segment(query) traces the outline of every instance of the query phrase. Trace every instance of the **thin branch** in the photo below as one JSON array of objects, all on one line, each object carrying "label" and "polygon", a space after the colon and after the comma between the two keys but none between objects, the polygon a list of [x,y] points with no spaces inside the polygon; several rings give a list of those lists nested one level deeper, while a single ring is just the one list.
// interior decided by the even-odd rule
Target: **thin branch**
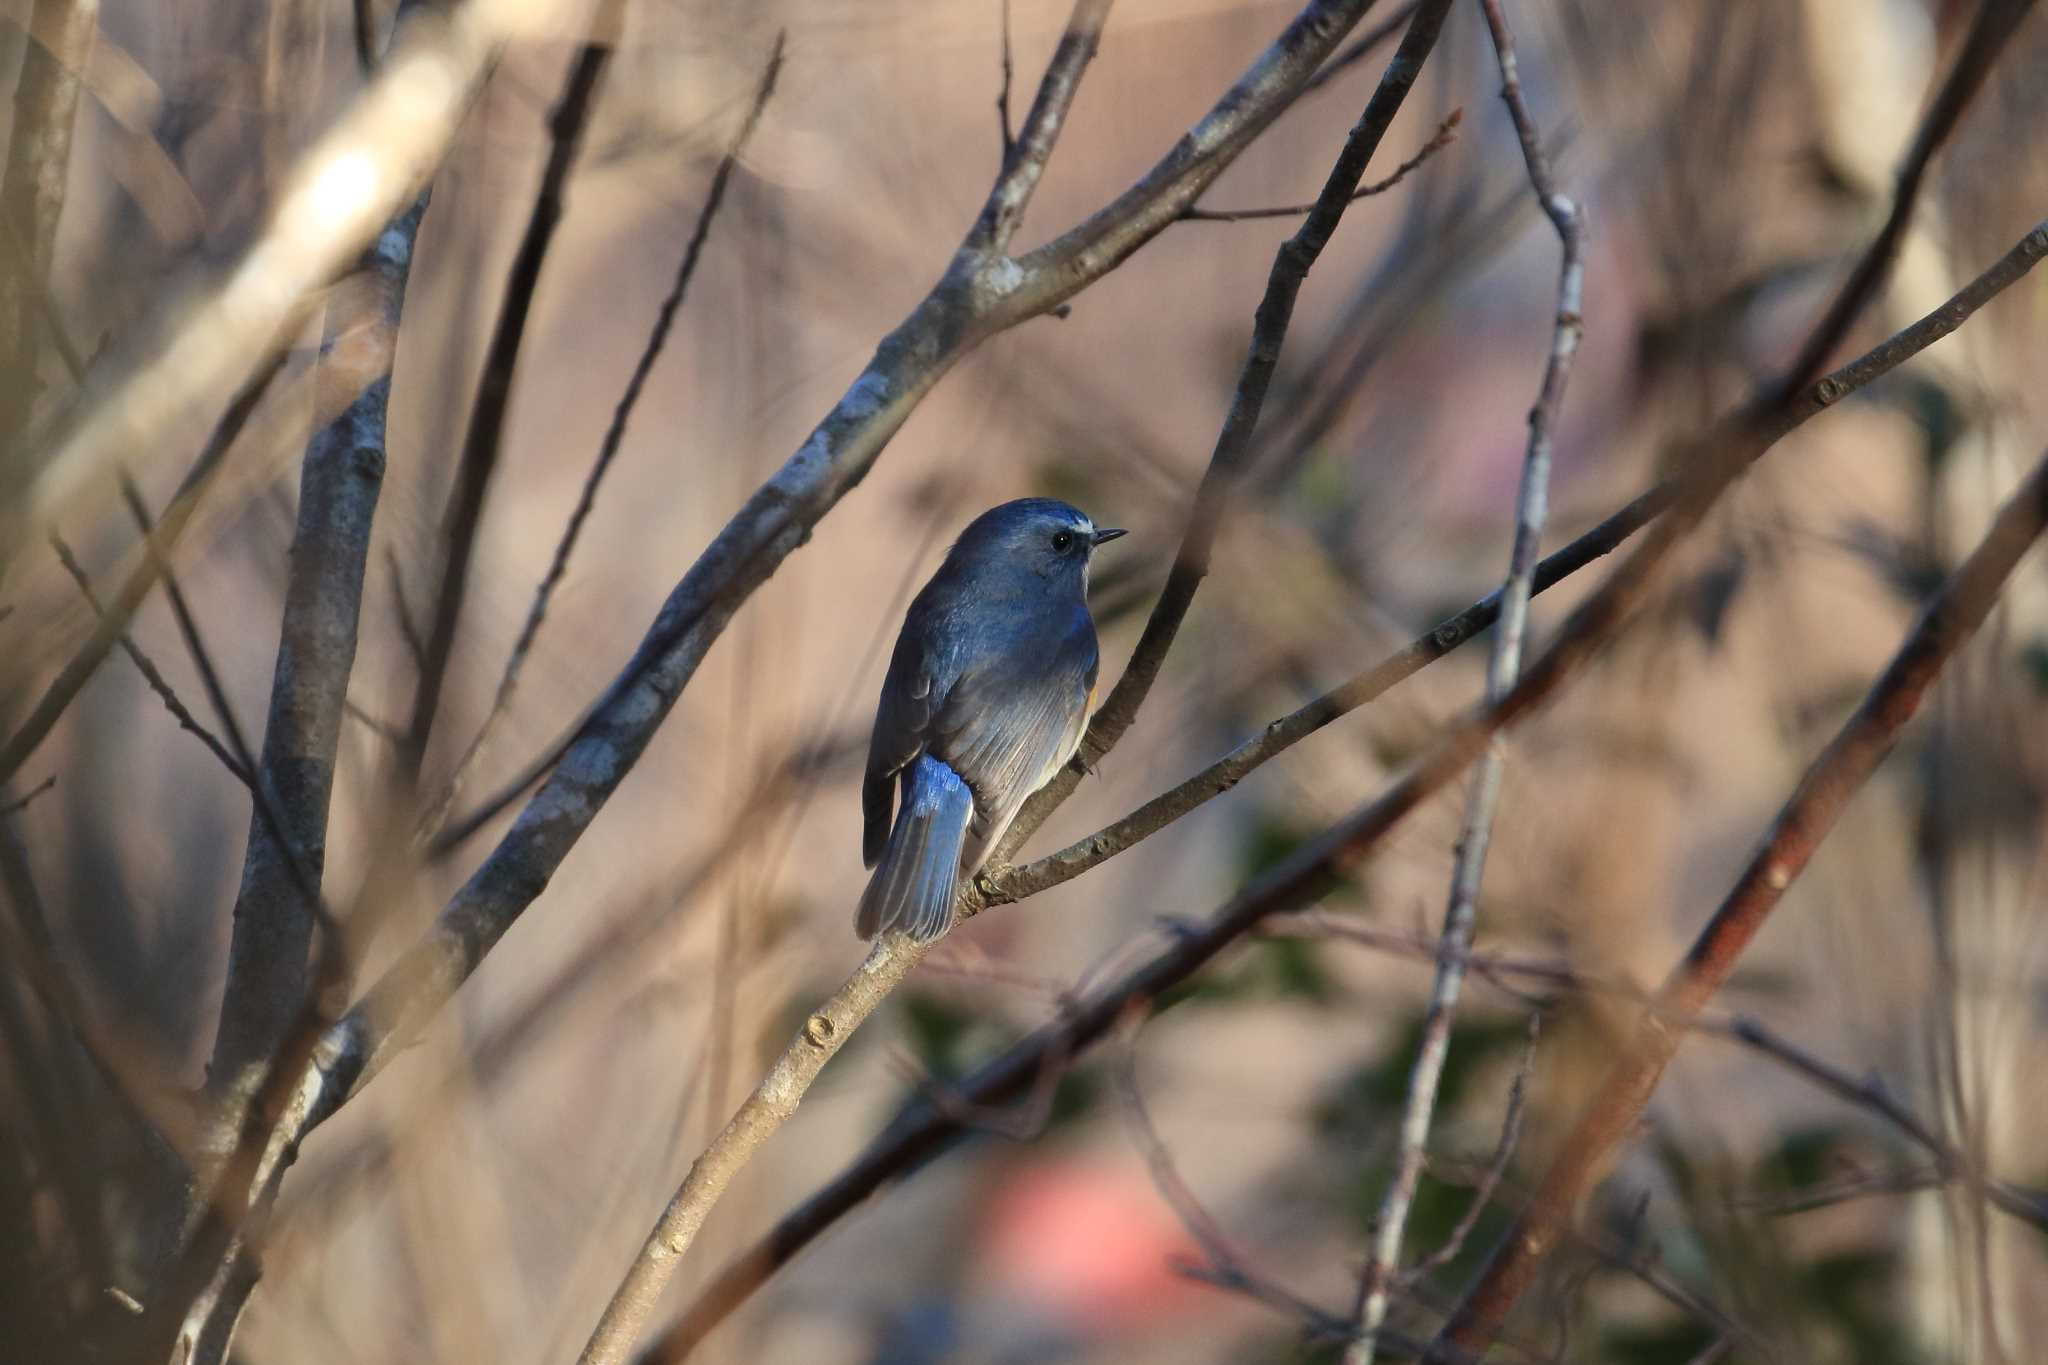
[{"label": "thin branch", "polygon": [[156,553],[145,553],[124,580],[92,634],[54,678],[18,730],[0,748],[0,783],[10,780],[44,740],[87,681],[128,630],[137,609],[158,580],[160,562],[166,559],[189,523],[201,497],[283,364],[281,352],[233,398],[159,521],[155,535]]},{"label": "thin branch", "polygon": [[497,463],[515,372],[544,263],[563,212],[565,188],[583,140],[598,87],[610,59],[623,0],[603,0],[592,20],[593,37],[580,46],[548,121],[550,149],[519,246],[511,264],[472,406],[442,527],[441,575],[401,760],[410,778],[418,773],[437,714],[464,602],[485,500]]},{"label": "thin branch", "polygon": [[1985,619],[2009,574],[2048,523],[2048,452],[1999,513],[1987,535],[1937,593],[1865,699],[1800,781],[1759,849],[1658,996],[1656,1011],[1645,1011],[1626,1050],[1579,1119],[1531,1200],[1445,1332],[1446,1341],[1481,1352],[1537,1271],[1615,1147],[1633,1127],[1686,1031],[1666,1020],[1688,1021],[1700,1013],[1844,810],[1894,744],[1946,663]]},{"label": "thin branch", "polygon": [[[1463,1215],[1445,1242],[1434,1252],[1403,1272],[1399,1278],[1404,1284],[1414,1284],[1450,1264],[1459,1256],[1502,1182],[1519,1142],[1526,1097],[1527,1080],[1532,1073],[1542,1017],[1539,1012],[1528,1015],[1526,1044],[1510,1085],[1506,1108],[1496,1149]],[[1376,1333],[1382,1324],[1374,1323],[1372,1328]]]},{"label": "thin branch", "polygon": [[622,446],[625,431],[687,293],[733,173],[775,89],[786,47],[786,30],[779,32],[750,108],[719,163],[667,297],[662,301],[653,327],[612,416],[597,454],[505,665],[489,712],[422,822],[424,829],[437,830],[460,792],[468,771],[483,751],[494,728],[506,712],[553,595],[565,575],[570,558],[606,474]]},{"label": "thin branch", "polygon": [[1013,131],[1011,105],[1013,74],[1012,34],[1010,0],[1000,0],[1000,64],[1001,82],[996,102],[1001,140],[1002,164],[1007,165],[1013,154],[1017,141]]},{"label": "thin branch", "polygon": [[224,1132],[241,1128],[239,1109],[260,1085],[301,1008],[308,986],[315,917],[298,887],[297,858],[316,886],[322,881],[338,744],[357,647],[368,550],[388,457],[387,413],[405,292],[428,197],[424,194],[390,224],[357,264],[355,289],[340,291],[323,327],[322,378],[339,376],[358,395],[334,420],[318,429],[305,447],[261,756],[260,781],[277,799],[278,832],[260,803],[253,809],[232,920],[227,969],[207,1077]]},{"label": "thin branch", "polygon": [[[1462,120],[1463,109],[1453,110],[1440,124],[1432,138],[1415,154],[1384,178],[1361,186],[1351,196],[1353,202],[1383,193],[1395,187],[1412,172],[1456,140],[1456,130]],[[1232,222],[1285,217],[1300,217],[1312,211],[1316,205],[1308,203],[1276,207],[1236,210],[1215,210],[1191,207],[1182,212],[1178,221]]]},{"label": "thin branch", "polygon": [[[185,707],[151,659],[136,644],[131,634],[124,632],[118,642],[147,684],[181,728],[194,735],[219,760],[229,773],[245,786],[252,786],[252,777],[218,738]],[[51,543],[63,567],[73,579],[96,618],[105,619],[106,611],[92,585],[89,575],[62,537],[52,534]]]},{"label": "thin branch", "polygon": [[1004,124],[1005,153],[999,176],[967,241],[984,250],[997,253],[1007,252],[1070,111],[1086,68],[1094,57],[1112,0],[1077,0],[1021,128],[1013,140],[1008,134],[1009,50],[1007,2],[1004,14],[1004,80],[1000,104]]},{"label": "thin branch", "polygon": [[[1544,657],[1500,704],[1469,714],[1450,728],[1421,760],[1380,796],[1242,892],[1205,922],[1077,1008],[1070,1017],[1021,1041],[956,1087],[977,1105],[992,1105],[1021,1094],[1050,1052],[1075,1055],[1099,1039],[1130,999],[1153,999],[1189,978],[1266,918],[1309,903],[1335,873],[1353,864],[1405,815],[1462,771],[1496,732],[1536,705],[1611,632],[1636,580],[1627,568],[1615,574],[1580,608]],[[678,1360],[796,1253],[879,1188],[941,1150],[957,1129],[944,1116],[924,1106],[907,1112],[854,1163],[788,1214],[708,1283],[651,1354],[656,1360]],[[1726,450],[1709,437],[1696,445],[1745,466],[1791,429],[1958,328],[1979,307],[2032,269],[2048,252],[2048,223],[2043,223],[1947,303],[1775,410],[1748,409],[1715,429]],[[1059,883],[1113,855],[1103,832],[1006,876],[994,889],[1007,901]],[[1436,657],[1434,633],[1347,686],[1360,689],[1379,681],[1381,691]],[[1697,493],[1680,482],[1645,494],[1611,522],[1638,508],[1643,524]],[[1235,783],[1238,776],[1214,777],[1235,755],[1184,785],[1197,790],[1183,809],[1155,817],[1154,830]],[[1328,721],[1327,698],[1313,704],[1288,744]],[[1482,629],[1493,608],[1481,602],[1444,625]]]},{"label": "thin branch", "polygon": [[[1355,1302],[1361,1332],[1346,1351],[1345,1365],[1372,1365],[1378,1332],[1386,1317],[1410,1210],[1420,1178],[1464,973],[1463,956],[1469,952],[1476,925],[1478,899],[1502,777],[1502,753],[1494,744],[1480,756],[1471,779],[1459,834],[1436,974],[1404,1105],[1394,1172],[1383,1195],[1374,1226],[1373,1246]],[[1487,701],[1498,704],[1517,682],[1548,499],[1553,435],[1583,331],[1583,225],[1578,205],[1558,192],[1519,84],[1514,43],[1497,0],[1481,0],[1501,72],[1501,93],[1519,138],[1531,189],[1559,237],[1561,251],[1557,310],[1538,398],[1528,417],[1529,435],[1518,498],[1516,529],[1486,683]]]},{"label": "thin branch", "polygon": [[2026,1223],[2048,1230],[2048,1193],[1974,1172],[1968,1154],[1941,1138],[1937,1132],[1874,1078],[1858,1079],[1810,1053],[1752,1018],[1738,1016],[1726,1025],[1727,1036],[1776,1059],[1850,1105],[1870,1111],[1898,1129],[1935,1159],[1935,1170],[1945,1179],[1968,1178],[1994,1207]]}]

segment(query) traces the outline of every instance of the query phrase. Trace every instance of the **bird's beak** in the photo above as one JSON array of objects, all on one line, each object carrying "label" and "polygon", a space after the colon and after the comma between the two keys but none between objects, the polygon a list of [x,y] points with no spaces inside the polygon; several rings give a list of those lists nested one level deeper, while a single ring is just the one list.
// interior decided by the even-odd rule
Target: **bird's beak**
[{"label": "bird's beak", "polygon": [[1110,528],[1108,529],[1097,529],[1093,535],[1093,545],[1097,547],[1124,536],[1128,533],[1126,529],[1118,528]]}]

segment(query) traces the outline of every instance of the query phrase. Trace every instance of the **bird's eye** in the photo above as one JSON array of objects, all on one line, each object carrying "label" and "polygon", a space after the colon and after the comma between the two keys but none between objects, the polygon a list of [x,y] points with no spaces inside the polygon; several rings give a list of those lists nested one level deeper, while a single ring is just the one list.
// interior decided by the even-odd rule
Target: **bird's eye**
[{"label": "bird's eye", "polygon": [[1064,553],[1071,549],[1075,540],[1074,533],[1062,529],[1054,535],[1051,542],[1053,548],[1056,552]]}]

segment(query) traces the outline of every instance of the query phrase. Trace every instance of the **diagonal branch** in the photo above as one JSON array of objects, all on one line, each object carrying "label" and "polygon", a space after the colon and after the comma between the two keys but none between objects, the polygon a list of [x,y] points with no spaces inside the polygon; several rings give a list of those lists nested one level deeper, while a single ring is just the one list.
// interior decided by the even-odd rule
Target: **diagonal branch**
[{"label": "diagonal branch", "polygon": [[[1403,1110],[1394,1173],[1383,1194],[1374,1226],[1373,1245],[1354,1306],[1361,1332],[1347,1348],[1344,1365],[1373,1365],[1379,1331],[1386,1318],[1409,1213],[1418,1185],[1476,920],[1478,898],[1502,776],[1502,753],[1494,744],[1479,758],[1468,788],[1435,976]],[[1512,688],[1518,675],[1548,499],[1553,434],[1582,334],[1583,224],[1578,205],[1558,192],[1519,84],[1515,48],[1498,0],[1481,0],[1501,71],[1502,93],[1519,139],[1531,189],[1560,239],[1561,255],[1556,317],[1538,398],[1528,417],[1529,436],[1518,499],[1516,529],[1487,676],[1486,697],[1496,703]]]},{"label": "diagonal branch", "polygon": [[[150,658],[136,643],[132,634],[124,633],[118,642],[145,681],[180,727],[193,735],[218,759],[231,775],[246,786],[252,785],[252,777],[218,737],[191,713]],[[86,571],[68,544],[61,537],[53,535],[50,542],[62,566],[75,582],[96,618],[104,619],[106,611]]]},{"label": "diagonal branch", "polygon": [[297,850],[315,881],[321,879],[338,741],[356,649],[367,554],[387,458],[386,420],[401,312],[416,240],[428,204],[425,194],[380,234],[357,268],[363,289],[341,291],[324,328],[321,367],[341,373],[359,396],[307,443],[258,780],[276,795],[281,828],[274,835],[262,809],[254,809],[234,912],[226,978],[208,1074],[209,1089],[230,1132],[300,1010],[307,988],[314,917],[294,883],[290,850]]},{"label": "diagonal branch", "polygon": [[1984,621],[2014,567],[2048,525],[2048,452],[2044,457],[1997,516],[1989,532],[1933,598],[1863,702],[1808,770],[1774,821],[1765,840],[1638,1024],[1626,1051],[1596,1093],[1475,1287],[1443,1332],[1447,1342],[1469,1350],[1484,1350],[1557,1241],[1618,1143],[1634,1127],[1686,1030],[1733,970],[1739,957],[1891,747],[1946,664]]}]

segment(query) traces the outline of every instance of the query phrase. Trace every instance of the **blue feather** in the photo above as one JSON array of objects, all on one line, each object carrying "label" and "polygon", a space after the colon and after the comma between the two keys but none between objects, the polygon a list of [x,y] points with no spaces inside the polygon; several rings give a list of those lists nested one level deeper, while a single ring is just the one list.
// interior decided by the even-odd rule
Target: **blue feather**
[{"label": "blue feather", "polygon": [[909,766],[902,776],[902,803],[880,859],[859,904],[855,928],[863,940],[891,930],[901,930],[917,941],[930,941],[946,931],[952,922],[963,847],[975,809],[972,790],[952,767],[927,754]]}]

